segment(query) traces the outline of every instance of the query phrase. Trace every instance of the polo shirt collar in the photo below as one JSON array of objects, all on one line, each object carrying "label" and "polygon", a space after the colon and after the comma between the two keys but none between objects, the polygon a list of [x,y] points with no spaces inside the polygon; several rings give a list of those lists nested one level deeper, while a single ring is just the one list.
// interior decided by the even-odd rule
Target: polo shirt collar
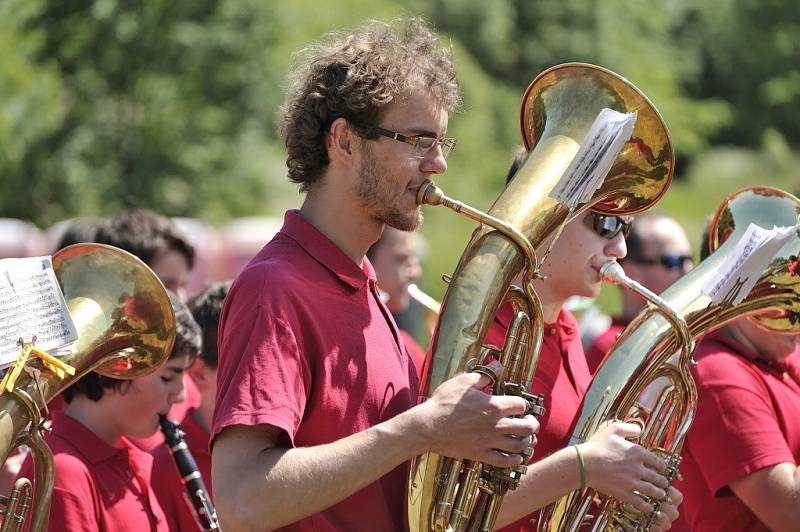
[{"label": "polo shirt collar", "polygon": [[53,412],[53,432],[60,437],[68,442],[81,453],[90,464],[97,464],[128,452],[128,446],[122,447],[115,447],[105,442],[79,421],[62,412]]},{"label": "polo shirt collar", "polygon": [[370,281],[375,281],[375,273],[369,261],[365,258],[361,267],[354,263],[343,251],[318,229],[302,217],[298,210],[290,210],[285,213],[284,222],[281,232],[292,239],[307,253],[319,263],[330,271],[342,281],[355,289],[363,288]]},{"label": "polo shirt collar", "polygon": [[[781,372],[788,371],[793,374],[797,373],[798,380],[800,378],[800,369],[796,369],[797,361],[800,354],[800,350],[797,350],[785,359],[781,361],[775,361],[763,358],[759,354],[733,338],[722,329],[716,329],[705,337],[723,345],[730,350],[751,362],[759,364],[775,371]],[[800,384],[800,379],[797,383]]]},{"label": "polo shirt collar", "polygon": [[[573,340],[579,332],[577,323],[573,315],[566,308],[561,308],[558,316],[555,322],[544,324],[544,330],[545,336],[557,336],[563,341],[565,345]],[[514,313],[512,304],[507,304],[502,306],[497,313],[495,319],[507,331],[510,326]]]}]

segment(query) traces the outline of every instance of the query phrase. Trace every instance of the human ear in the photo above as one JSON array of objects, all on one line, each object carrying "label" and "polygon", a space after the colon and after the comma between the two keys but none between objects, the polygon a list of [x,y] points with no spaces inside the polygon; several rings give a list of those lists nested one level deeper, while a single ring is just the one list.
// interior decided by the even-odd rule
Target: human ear
[{"label": "human ear", "polygon": [[331,125],[329,133],[329,141],[328,146],[329,158],[333,161],[338,161],[347,164],[351,163],[353,159],[354,145],[356,141],[355,134],[347,122],[344,118],[337,118]]}]

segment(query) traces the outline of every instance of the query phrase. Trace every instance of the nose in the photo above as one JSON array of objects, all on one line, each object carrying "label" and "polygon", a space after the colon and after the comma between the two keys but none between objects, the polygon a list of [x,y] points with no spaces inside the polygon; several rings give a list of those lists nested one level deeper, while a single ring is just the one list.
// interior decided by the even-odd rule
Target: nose
[{"label": "nose", "polygon": [[408,267],[408,276],[411,282],[416,282],[421,276],[421,265],[419,259],[415,256],[409,260]]},{"label": "nose", "polygon": [[442,146],[437,143],[434,147],[430,149],[420,163],[420,170],[426,174],[441,174],[445,173],[448,167],[446,159],[442,150]]},{"label": "nose", "polygon": [[185,402],[186,398],[186,394],[183,379],[190,378],[187,374],[183,374],[182,378],[177,378],[172,381],[173,385],[169,391],[169,400],[170,404]]},{"label": "nose", "polygon": [[605,256],[616,258],[618,260],[624,258],[627,254],[627,248],[624,235],[620,233],[608,241],[604,249]]}]

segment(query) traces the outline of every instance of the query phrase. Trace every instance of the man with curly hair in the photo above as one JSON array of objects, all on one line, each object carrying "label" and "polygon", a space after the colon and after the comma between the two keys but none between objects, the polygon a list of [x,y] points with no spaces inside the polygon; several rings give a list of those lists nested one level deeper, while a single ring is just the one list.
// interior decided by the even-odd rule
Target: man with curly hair
[{"label": "man with curly hair", "polygon": [[456,142],[445,137],[449,114],[458,107],[460,96],[451,57],[421,20],[414,19],[390,26],[376,22],[349,35],[332,35],[325,44],[307,50],[285,105],[282,128],[287,148],[289,176],[307,194],[300,211],[287,211],[283,228],[256,256],[232,285],[220,318],[218,389],[212,428],[212,473],[219,517],[225,530],[405,530],[405,489],[408,460],[427,451],[484,461],[503,467],[519,465],[539,425],[532,417],[510,418],[525,411],[525,402],[519,397],[493,397],[481,391],[489,379],[474,373],[461,375],[441,385],[428,400],[417,405],[419,385],[415,370],[388,309],[381,301],[372,266],[364,255],[386,226],[413,231],[422,221],[415,197],[423,180],[447,170],[446,157]]}]

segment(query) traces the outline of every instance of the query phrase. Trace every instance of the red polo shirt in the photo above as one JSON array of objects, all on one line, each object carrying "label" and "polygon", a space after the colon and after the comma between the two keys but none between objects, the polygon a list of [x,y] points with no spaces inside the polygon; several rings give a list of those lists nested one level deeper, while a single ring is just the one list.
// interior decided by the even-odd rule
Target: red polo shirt
[{"label": "red polo shirt", "polygon": [[794,353],[778,367],[756,359],[756,355],[720,331],[708,336],[696,349],[694,356],[698,363],[692,370],[698,389],[698,403],[697,414],[686,441],[681,469],[683,481],[675,484],[685,497],[680,509],[692,531],[742,530],[768,530],[728,487],[731,482],[749,475],[761,469],[786,462],[797,465],[800,455],[800,351]]},{"label": "red polo shirt", "polygon": [[[537,436],[538,442],[531,462],[536,462],[563,448],[571,434],[577,413],[591,380],[584,353],[576,320],[570,312],[562,308],[555,323],[546,324],[544,329],[545,333],[540,356],[532,387],[532,392],[544,395],[546,411],[540,421],[541,427]],[[509,306],[502,308],[487,336],[487,342],[499,346],[503,345],[504,337],[512,317],[512,308]],[[505,531],[535,531],[537,526],[538,511],[503,529]]]},{"label": "red polo shirt", "polygon": [[[172,531],[194,531],[201,530],[195,517],[194,508],[189,500],[186,488],[182,482],[177,466],[166,443],[163,443],[152,452],[154,459],[151,480],[151,484]],[[209,433],[202,429],[193,419],[194,410],[189,410],[180,422],[181,429],[185,434],[185,442],[196,463],[208,492],[209,497],[213,497],[211,478],[211,455],[209,451]]]},{"label": "red polo shirt", "polygon": [[[55,465],[55,486],[53,490],[49,524],[49,530],[58,532],[71,531],[137,532],[146,531],[168,531],[166,519],[150,485],[152,456],[142,451],[123,438],[121,447],[110,446],[82,424],[64,413],[54,412],[52,430],[45,438],[53,452]],[[33,479],[33,463],[29,455],[19,475]]]},{"label": "red polo shirt", "polygon": [[617,317],[613,317],[609,329],[596,338],[586,353],[586,358],[588,367],[591,374],[594,375],[605,356],[614,344],[620,334],[627,326],[631,321]]},{"label": "red polo shirt", "polygon": [[426,354],[424,349],[419,345],[411,334],[402,329],[398,329],[400,337],[417,371],[417,376],[421,378],[421,371],[424,366]]},{"label": "red polo shirt", "polygon": [[[268,424],[283,429],[282,446],[311,446],[333,442],[391,418],[415,405],[419,386],[415,368],[401,342],[399,332],[386,306],[381,301],[372,267],[366,258],[360,268],[343,251],[294,211],[288,211],[281,231],[262,249],[233,283],[220,315],[218,388],[211,440],[227,426]],[[289,526],[286,530],[398,530],[404,528],[406,463],[370,485],[332,507]]]}]

